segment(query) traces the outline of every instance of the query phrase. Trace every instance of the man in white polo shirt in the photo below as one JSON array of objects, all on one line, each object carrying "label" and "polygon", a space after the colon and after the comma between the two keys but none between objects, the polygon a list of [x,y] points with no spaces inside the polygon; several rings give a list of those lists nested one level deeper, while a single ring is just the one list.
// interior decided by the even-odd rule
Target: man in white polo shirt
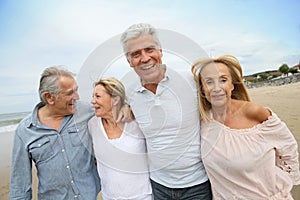
[{"label": "man in white polo shirt", "polygon": [[153,191],[154,199],[195,199],[200,200],[212,199],[210,185],[201,159],[200,148],[200,127],[196,85],[191,72],[177,72],[165,66],[162,62],[162,49],[155,28],[148,24],[135,24],[128,28],[121,36],[121,42],[127,59],[130,65],[139,77],[139,80],[127,87],[128,100],[136,119],[146,138],[147,147],[150,167],[150,175]]}]

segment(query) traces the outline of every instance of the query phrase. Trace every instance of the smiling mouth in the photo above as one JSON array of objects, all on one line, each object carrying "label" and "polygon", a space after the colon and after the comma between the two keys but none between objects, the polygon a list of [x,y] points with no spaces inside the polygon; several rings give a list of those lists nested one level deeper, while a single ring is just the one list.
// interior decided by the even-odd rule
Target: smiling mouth
[{"label": "smiling mouth", "polygon": [[226,97],[225,96],[225,94],[221,94],[223,95],[211,95],[211,98],[217,99],[222,98]]},{"label": "smiling mouth", "polygon": [[151,64],[153,65],[149,65],[141,67],[142,70],[148,70],[154,67],[156,64]]},{"label": "smiling mouth", "polygon": [[97,106],[98,107],[94,107],[95,110],[99,110],[101,108]]},{"label": "smiling mouth", "polygon": [[72,106],[76,106],[76,102],[73,102],[68,105]]}]

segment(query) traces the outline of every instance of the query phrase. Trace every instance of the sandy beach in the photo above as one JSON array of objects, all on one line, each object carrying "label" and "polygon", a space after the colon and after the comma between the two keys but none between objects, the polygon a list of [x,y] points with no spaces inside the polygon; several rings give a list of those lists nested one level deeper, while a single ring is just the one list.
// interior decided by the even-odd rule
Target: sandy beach
[{"label": "sandy beach", "polygon": [[[252,101],[264,106],[268,107],[280,117],[282,121],[284,121],[294,135],[298,143],[298,147],[299,157],[300,159],[300,147],[299,149],[300,141],[300,108],[299,104],[300,96],[300,82],[279,86],[270,86],[255,88],[248,90]],[[295,200],[300,199],[300,185],[293,187],[292,193]]]},{"label": "sandy beach", "polygon": [[[281,86],[270,86],[250,89],[249,91],[252,101],[262,105],[270,108],[285,122],[293,133],[299,144],[300,144],[300,108],[299,104],[300,94],[300,82]],[[10,164],[11,160],[11,152],[13,137],[13,132],[7,132],[5,133],[1,133],[0,146],[1,150],[0,151],[0,200],[8,200],[9,190]],[[294,199],[300,199],[300,186],[295,186],[292,192]],[[34,178],[33,189],[36,194],[37,182],[36,178]],[[35,194],[33,199],[37,199]]]},{"label": "sandy beach", "polygon": [[2,134],[1,132],[0,147],[1,148],[0,153],[0,198],[1,200],[5,200],[8,199],[9,185],[9,180],[10,174],[9,176],[10,171],[11,153],[12,150],[13,134],[12,132],[3,132]]}]

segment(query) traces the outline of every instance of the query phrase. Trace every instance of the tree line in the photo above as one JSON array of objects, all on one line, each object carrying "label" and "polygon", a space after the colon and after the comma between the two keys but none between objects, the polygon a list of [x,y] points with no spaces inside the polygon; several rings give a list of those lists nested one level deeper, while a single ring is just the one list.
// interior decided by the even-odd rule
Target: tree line
[{"label": "tree line", "polygon": [[279,67],[278,71],[279,71],[284,74],[287,75],[289,74],[287,73],[291,73],[294,74],[298,72],[298,69],[296,68],[290,68],[287,64],[283,64]]}]

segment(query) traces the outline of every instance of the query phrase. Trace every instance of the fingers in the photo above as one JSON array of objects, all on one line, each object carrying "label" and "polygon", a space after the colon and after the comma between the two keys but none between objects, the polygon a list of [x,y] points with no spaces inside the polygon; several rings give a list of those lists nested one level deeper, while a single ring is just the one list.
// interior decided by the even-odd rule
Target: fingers
[{"label": "fingers", "polygon": [[121,110],[116,120],[116,123],[124,122],[124,114]]}]

